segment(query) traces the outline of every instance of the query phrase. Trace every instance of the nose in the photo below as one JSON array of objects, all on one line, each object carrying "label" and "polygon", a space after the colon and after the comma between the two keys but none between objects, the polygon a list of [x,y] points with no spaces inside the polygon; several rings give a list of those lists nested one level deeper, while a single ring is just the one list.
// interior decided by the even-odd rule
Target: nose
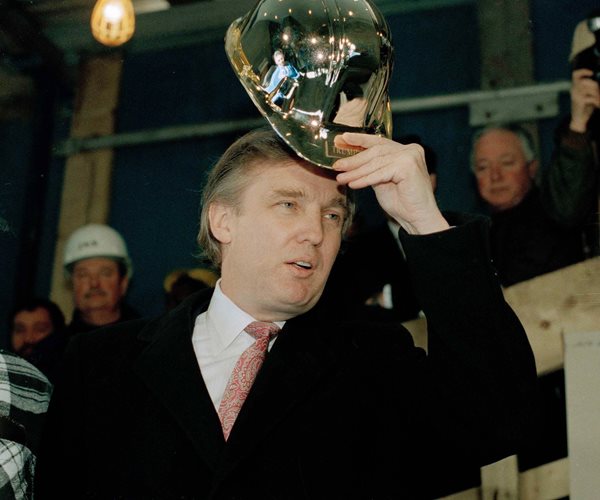
[{"label": "nose", "polygon": [[25,333],[23,337],[24,345],[33,345],[35,342],[35,337],[34,330],[32,328],[25,330]]},{"label": "nose", "polygon": [[95,273],[90,273],[89,278],[89,282],[91,287],[94,288],[98,287],[99,281],[99,274]]},{"label": "nose", "polygon": [[501,166],[497,164],[493,164],[490,168],[489,173],[490,171],[490,179],[493,181],[497,181],[501,179],[503,173],[502,168]]},{"label": "nose", "polygon": [[321,213],[317,213],[305,214],[302,219],[301,226],[298,234],[299,240],[303,242],[307,241],[314,246],[318,246],[322,243],[324,235],[323,219]]}]

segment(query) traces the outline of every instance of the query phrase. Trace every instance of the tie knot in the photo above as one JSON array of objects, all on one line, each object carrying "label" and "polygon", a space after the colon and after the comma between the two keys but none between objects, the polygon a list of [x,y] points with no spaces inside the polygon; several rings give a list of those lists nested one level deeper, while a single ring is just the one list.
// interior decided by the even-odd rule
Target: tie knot
[{"label": "tie knot", "polygon": [[268,322],[263,322],[255,321],[246,326],[245,331],[257,340],[264,339],[264,338],[271,339],[279,332],[280,328],[276,324]]}]

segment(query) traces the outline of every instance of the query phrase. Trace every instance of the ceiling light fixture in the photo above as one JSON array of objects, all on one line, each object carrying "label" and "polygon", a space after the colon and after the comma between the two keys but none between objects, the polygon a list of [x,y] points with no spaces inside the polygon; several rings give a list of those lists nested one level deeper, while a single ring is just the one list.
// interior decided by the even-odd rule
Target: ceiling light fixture
[{"label": "ceiling light fixture", "polygon": [[113,47],[121,45],[129,40],[133,35],[135,28],[135,18],[133,6],[131,0],[98,0],[93,9],[90,23],[93,36],[98,41],[106,46]]}]

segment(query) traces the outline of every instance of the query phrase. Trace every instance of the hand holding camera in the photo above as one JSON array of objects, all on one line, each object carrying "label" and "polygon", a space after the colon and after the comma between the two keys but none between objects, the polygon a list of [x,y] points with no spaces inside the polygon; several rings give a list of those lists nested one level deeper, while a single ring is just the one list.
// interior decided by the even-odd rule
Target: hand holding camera
[{"label": "hand holding camera", "polygon": [[595,109],[600,108],[600,87],[597,81],[593,79],[594,73],[591,69],[584,68],[574,70],[572,74],[571,99],[571,119],[569,127],[575,132],[584,133],[587,129],[587,124]]},{"label": "hand holding camera", "polygon": [[587,124],[595,109],[600,107],[600,9],[591,12],[586,21],[582,21],[577,27],[574,34],[573,45],[570,59],[572,67],[571,106],[571,116],[570,129],[575,132],[584,133],[587,129]]}]

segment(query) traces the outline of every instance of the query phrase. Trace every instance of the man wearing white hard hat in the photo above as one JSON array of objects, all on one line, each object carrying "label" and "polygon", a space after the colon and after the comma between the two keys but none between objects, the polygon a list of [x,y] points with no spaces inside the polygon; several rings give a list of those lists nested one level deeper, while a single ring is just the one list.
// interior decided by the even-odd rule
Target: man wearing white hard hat
[{"label": "man wearing white hard hat", "polygon": [[64,261],[65,272],[71,282],[75,308],[72,320],[66,329],[69,335],[92,330],[99,327],[135,318],[139,316],[131,307],[124,303],[124,299],[132,272],[132,266],[124,239],[117,231],[108,226],[100,224],[89,224],[79,228],[70,235],[65,248]]}]

